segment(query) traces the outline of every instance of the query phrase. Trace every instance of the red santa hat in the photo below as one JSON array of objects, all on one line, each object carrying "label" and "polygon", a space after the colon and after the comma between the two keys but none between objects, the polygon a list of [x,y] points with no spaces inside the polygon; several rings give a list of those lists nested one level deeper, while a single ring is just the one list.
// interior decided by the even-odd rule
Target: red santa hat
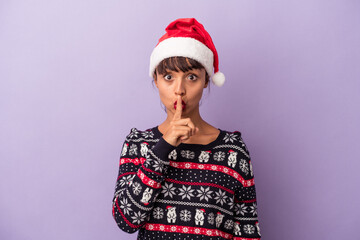
[{"label": "red santa hat", "polygon": [[195,18],[180,18],[170,23],[166,28],[166,32],[159,40],[159,41],[153,50],[150,59],[149,75],[153,78],[153,74],[158,64],[164,59],[175,56],[179,56],[188,57],[197,61],[203,65],[206,71],[211,78],[214,84],[220,87],[225,83],[225,75],[219,71],[219,61],[217,52],[211,37],[202,24],[198,22]]}]

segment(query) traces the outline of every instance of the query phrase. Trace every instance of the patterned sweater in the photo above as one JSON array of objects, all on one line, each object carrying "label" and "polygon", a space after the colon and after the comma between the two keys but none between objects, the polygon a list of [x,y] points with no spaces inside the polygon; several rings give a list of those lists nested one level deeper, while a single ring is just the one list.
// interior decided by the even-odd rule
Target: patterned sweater
[{"label": "patterned sweater", "polygon": [[217,139],[207,145],[182,143],[176,147],[165,141],[157,126],[143,131],[133,128],[127,136],[122,146],[118,173],[112,205],[112,215],[119,228],[128,233],[134,233],[139,230],[137,240],[212,239],[222,239],[253,240],[261,238],[257,212],[256,194],[253,171],[248,150],[239,131],[230,132],[221,129]]}]

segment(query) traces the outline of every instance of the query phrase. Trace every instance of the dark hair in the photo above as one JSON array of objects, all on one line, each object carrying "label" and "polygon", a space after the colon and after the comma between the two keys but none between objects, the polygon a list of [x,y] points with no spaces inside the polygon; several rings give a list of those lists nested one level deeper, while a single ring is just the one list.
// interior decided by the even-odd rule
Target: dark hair
[{"label": "dark hair", "polygon": [[[194,69],[204,69],[204,67],[202,64],[195,60],[187,57],[178,56],[174,56],[172,57],[166,58],[159,63],[156,68],[153,74],[153,79],[152,84],[156,78],[156,73],[161,74],[165,74],[167,70],[176,71],[177,73],[180,69],[180,71],[185,72]],[[206,71],[205,82],[205,84],[209,82],[210,77]],[[210,84],[209,83],[207,87],[210,92]],[[166,108],[164,108],[164,109],[166,113]]]}]

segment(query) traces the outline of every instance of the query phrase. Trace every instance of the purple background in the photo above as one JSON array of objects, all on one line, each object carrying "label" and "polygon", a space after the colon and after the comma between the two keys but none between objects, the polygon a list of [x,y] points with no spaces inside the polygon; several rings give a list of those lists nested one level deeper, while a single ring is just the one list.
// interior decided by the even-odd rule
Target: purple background
[{"label": "purple background", "polygon": [[148,76],[150,54],[168,23],[180,17],[194,17],[203,24],[211,35],[219,53],[220,70],[228,77],[222,89],[212,84],[210,94],[206,91],[200,108],[202,117],[214,126],[231,131],[240,130],[250,151],[254,168],[261,231],[264,240],[343,239],[356,239],[360,222],[359,199],[360,110],[360,46],[360,1],[307,0],[303,1],[282,0],[266,1],[181,1],[112,1],[36,0],[30,1],[0,1],[0,240],[85,239],[136,239],[137,234],[129,235],[118,228],[111,215],[111,205],[122,143],[132,127],[143,130],[160,124],[167,117],[161,107],[157,90]]}]

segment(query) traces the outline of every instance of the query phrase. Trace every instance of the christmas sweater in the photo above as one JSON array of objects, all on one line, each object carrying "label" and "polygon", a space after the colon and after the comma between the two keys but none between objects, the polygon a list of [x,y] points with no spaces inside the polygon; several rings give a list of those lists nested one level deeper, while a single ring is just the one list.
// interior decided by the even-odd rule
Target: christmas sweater
[{"label": "christmas sweater", "polygon": [[256,192],[253,171],[249,152],[243,140],[239,131],[231,132],[217,128],[221,131],[216,139],[207,145],[182,143],[175,147],[164,140],[157,126],[143,131],[133,128],[126,137],[122,147],[119,164],[119,170],[112,202],[112,215],[119,228],[125,232],[130,233],[138,232],[137,240],[212,239],[222,239],[253,240],[261,238],[257,212]]}]

